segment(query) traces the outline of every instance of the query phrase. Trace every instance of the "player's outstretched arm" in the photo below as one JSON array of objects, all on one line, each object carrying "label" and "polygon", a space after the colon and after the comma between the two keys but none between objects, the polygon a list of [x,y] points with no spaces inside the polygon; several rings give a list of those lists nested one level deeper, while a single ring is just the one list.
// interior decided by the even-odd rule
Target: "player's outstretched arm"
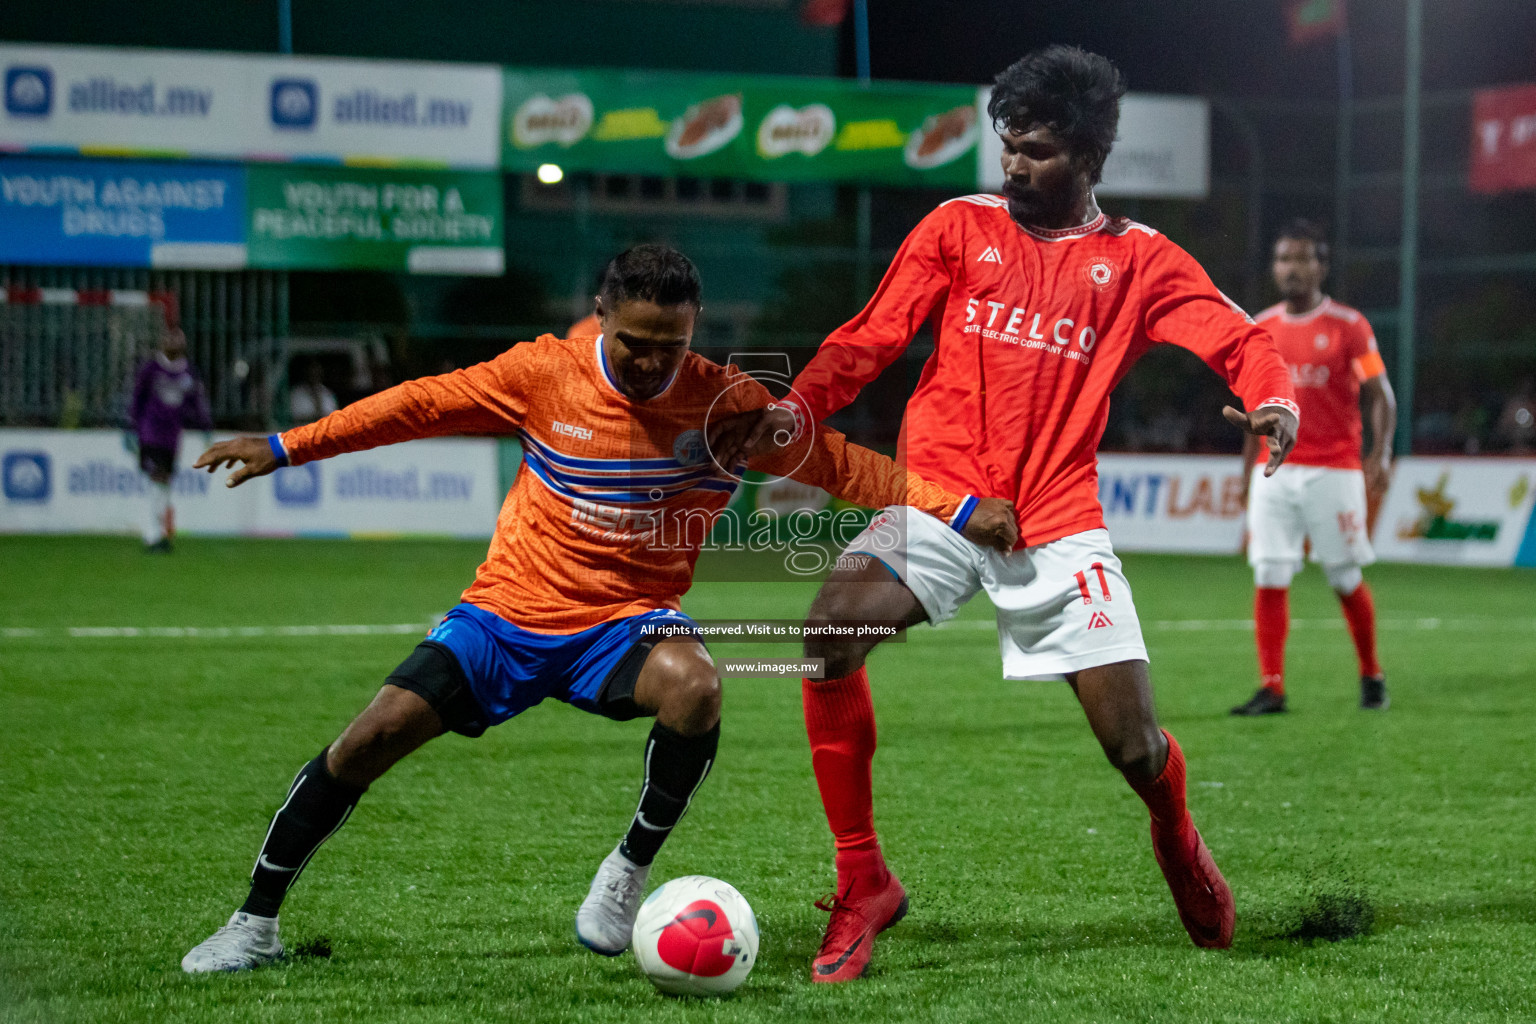
[{"label": "player's outstretched arm", "polygon": [[1285,407],[1265,405],[1250,413],[1244,413],[1231,406],[1224,406],[1222,413],[1229,423],[1243,430],[1246,434],[1263,438],[1268,446],[1270,454],[1264,472],[1266,477],[1272,476],[1295,446],[1299,424],[1299,420],[1295,413]]},{"label": "player's outstretched arm", "polygon": [[927,216],[905,239],[871,299],[857,315],[826,338],[816,354],[796,378],[789,395],[764,409],[738,415],[711,427],[707,439],[718,464],[727,468],[754,456],[767,455],[808,433],[812,426],[851,403],[865,385],[876,378],[901,355],[949,288],[951,271],[946,261],[945,225],[952,214],[941,209]]},{"label": "player's outstretched arm", "polygon": [[1246,433],[1266,438],[1270,452],[1264,475],[1271,476],[1293,449],[1300,419],[1292,377],[1271,336],[1217,288],[1195,260],[1173,243],[1161,239],[1149,247],[1145,272],[1150,301],[1144,315],[1144,330],[1149,341],[1175,344],[1195,353],[1226,381],[1251,412],[1245,414],[1231,407],[1223,408],[1223,416]]},{"label": "player's outstretched arm", "polygon": [[1006,499],[958,496],[930,482],[879,453],[848,442],[842,434],[823,426],[816,429],[811,435],[754,462],[754,468],[788,475],[801,482],[818,486],[847,501],[873,509],[897,504],[914,507],[946,522],[975,544],[1008,553],[1019,540],[1016,511]]},{"label": "player's outstretched arm", "polygon": [[194,463],[194,469],[206,469],[212,474],[222,467],[235,467],[226,480],[226,487],[235,487],[248,479],[272,473],[281,463],[266,437],[242,437],[213,444]]},{"label": "player's outstretched arm", "polygon": [[516,345],[491,361],[446,374],[409,381],[364,398],[314,422],[286,431],[276,442],[281,449],[280,466],[286,459],[294,465],[421,438],[460,435],[501,435],[515,433],[527,415],[531,381],[541,355],[549,352],[537,342]]}]

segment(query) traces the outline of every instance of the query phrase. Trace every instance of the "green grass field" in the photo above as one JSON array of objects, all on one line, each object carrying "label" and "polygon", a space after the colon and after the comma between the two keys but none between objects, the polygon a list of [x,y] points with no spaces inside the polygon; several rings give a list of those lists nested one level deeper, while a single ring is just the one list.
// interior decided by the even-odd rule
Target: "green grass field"
[{"label": "green grass field", "polygon": [[[178,960],[237,906],[268,818],[297,768],[334,737],[414,644],[416,635],[72,634],[71,627],[266,627],[427,622],[453,603],[484,551],[478,543],[185,541],[173,558],[147,558],[130,539],[0,538],[0,602],[0,1017],[7,1021],[860,1021],[1495,1021],[1536,1019],[1536,757],[1536,575],[1380,565],[1372,570],[1393,707],[1383,715],[1357,711],[1354,659],[1333,598],[1312,568],[1293,593],[1290,716],[1248,721],[1225,714],[1254,687],[1247,570],[1237,559],[1127,557],[1152,656],[1160,713],[1189,753],[1191,807],[1237,895],[1238,935],[1230,952],[1198,952],[1185,937],[1150,852],[1144,808],[1104,761],[1065,685],[1004,682],[984,600],[951,629],[922,629],[871,659],[882,746],[876,761],[877,816],[890,861],[912,893],[912,915],[881,939],[869,977],[846,987],[811,986],[806,975],[825,917],[811,903],[832,884],[830,840],[815,793],[795,681],[729,682],[719,766],[657,862],[654,879],[704,872],[733,881],[753,903],[763,931],[759,964],[744,989],[724,1002],[677,1001],[656,995],[628,957],[607,961],[576,946],[571,919],[596,865],[629,823],[647,723],[614,724],[549,703],[473,742],[453,735],[432,743],[381,781],[311,865],[283,911],[289,963],[243,976],[184,977]],[[799,617],[812,586],[707,583],[691,593],[687,610],[700,617]],[[1286,938],[1321,908],[1364,899],[1375,912],[1368,934],[1336,942]],[[792,648],[740,646],[716,654],[790,656]]]}]

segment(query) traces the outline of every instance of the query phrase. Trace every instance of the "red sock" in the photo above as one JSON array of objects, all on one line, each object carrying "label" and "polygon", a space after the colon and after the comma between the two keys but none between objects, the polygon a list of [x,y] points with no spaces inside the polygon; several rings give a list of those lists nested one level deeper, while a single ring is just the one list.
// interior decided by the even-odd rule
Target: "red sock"
[{"label": "red sock", "polygon": [[1284,653],[1289,624],[1288,588],[1257,587],[1255,594],[1254,616],[1255,622],[1255,634],[1262,685],[1277,694],[1284,695]]},{"label": "red sock", "polygon": [[1190,821],[1186,804],[1186,772],[1185,761],[1180,746],[1171,734],[1162,729],[1168,744],[1168,756],[1164,768],[1157,778],[1149,782],[1130,784],[1148,806],[1156,834],[1181,833]]},{"label": "red sock", "polygon": [[862,667],[856,672],[840,679],[821,681],[802,680],[802,692],[804,713],[817,783],[838,853],[839,874],[876,863],[883,864],[873,823],[872,788],[872,760],[876,745],[875,721],[867,671]]},{"label": "red sock", "polygon": [[1377,658],[1375,635],[1375,611],[1372,595],[1366,583],[1362,581],[1358,587],[1348,595],[1340,595],[1341,606],[1357,652],[1361,676],[1379,676],[1381,671]]}]

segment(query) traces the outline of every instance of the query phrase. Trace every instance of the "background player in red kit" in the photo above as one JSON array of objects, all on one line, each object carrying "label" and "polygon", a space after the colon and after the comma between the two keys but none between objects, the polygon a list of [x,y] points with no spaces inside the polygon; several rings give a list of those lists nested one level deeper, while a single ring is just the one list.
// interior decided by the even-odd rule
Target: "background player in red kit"
[{"label": "background player in red kit", "polygon": [[[1098,505],[1095,450],[1106,424],[1109,392],[1150,345],[1168,341],[1196,352],[1237,391],[1250,412],[1223,411],[1249,433],[1268,435],[1273,470],[1294,445],[1298,416],[1288,373],[1265,333],[1219,292],[1193,258],[1148,227],[1101,213],[1092,192],[1115,137],[1123,79],[1108,59],[1055,45],[1025,57],[1000,75],[988,110],[1003,140],[1004,194],[951,199],[925,218],[907,238],[868,306],[825,341],[785,401],[764,413],[739,442],[752,450],[772,431],[805,430],[843,407],[902,352],[925,320],[935,321],[935,347],[905,412],[900,455],[909,468],[958,493],[1011,498],[1019,512],[1020,542],[1010,554],[991,554],[970,543],[948,543],[946,525],[910,508],[888,508],[851,545],[813,603],[808,620],[943,621],[983,588],[996,605],[1004,675],[1012,679],[1067,677],[1107,755],[1150,808],[1154,851],[1191,938],[1201,947],[1229,946],[1234,922],[1233,897],[1185,809],[1184,759],[1177,743],[1157,726],[1139,621]],[[860,976],[876,935],[906,912],[906,893],[883,859],[873,824],[871,778],[876,725],[864,660],[873,642],[810,642],[806,656],[825,658],[826,682],[805,681],[802,694],[817,780],[837,848],[837,888],[812,980],[835,982]]]},{"label": "background player in red kit", "polygon": [[[1255,320],[1269,331],[1288,365],[1308,427],[1286,465],[1270,477],[1249,471],[1245,481],[1249,528],[1248,556],[1255,573],[1255,631],[1262,685],[1249,701],[1232,709],[1232,714],[1248,716],[1285,712],[1284,651],[1289,625],[1288,593],[1291,580],[1303,565],[1305,540],[1339,598],[1360,661],[1361,708],[1385,709],[1389,701],[1376,653],[1374,604],[1360,569],[1374,561],[1368,530],[1368,495],[1383,495],[1391,474],[1390,442],[1395,428],[1395,401],[1372,330],[1362,313],[1334,301],[1320,290],[1328,270],[1328,246],[1322,231],[1306,221],[1296,221],[1282,230],[1274,249],[1273,276],[1283,301],[1260,313]],[[1361,394],[1369,410],[1373,444],[1362,465]],[[1251,440],[1245,446],[1245,467],[1252,467],[1258,450]]]}]

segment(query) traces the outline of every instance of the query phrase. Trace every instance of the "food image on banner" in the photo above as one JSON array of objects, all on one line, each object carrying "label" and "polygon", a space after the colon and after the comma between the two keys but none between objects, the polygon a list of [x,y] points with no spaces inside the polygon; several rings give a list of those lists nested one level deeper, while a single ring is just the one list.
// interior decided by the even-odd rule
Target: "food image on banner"
[{"label": "food image on banner", "polygon": [[968,188],[976,173],[965,157],[978,138],[973,87],[877,82],[865,85],[838,80],[778,76],[507,68],[504,73],[503,108],[509,112],[501,157],[504,170],[531,173],[543,162],[556,161],[564,170],[611,174],[717,176],[756,181],[841,181],[952,188]]},{"label": "food image on banner", "polygon": [[168,268],[236,269],[245,266],[247,255],[244,243],[245,177],[242,167],[200,164],[0,158],[0,263],[48,265],[93,265]]},{"label": "food image on banner", "polygon": [[742,94],[735,93],[715,97],[691,106],[679,117],[672,122],[664,143],[664,149],[667,155],[679,160],[690,160],[716,152],[734,140],[741,132],[744,122],[742,114]]},{"label": "food image on banner", "polygon": [[781,104],[771,109],[761,122],[757,134],[757,152],[766,159],[774,159],[798,152],[808,157],[816,156],[831,142],[836,132],[837,124],[833,111],[826,104],[816,103],[797,109],[789,104]]},{"label": "food image on banner", "polygon": [[926,169],[943,165],[960,158],[975,145],[978,137],[976,107],[971,104],[964,104],[928,118],[909,137],[903,153],[904,162],[911,168]]},{"label": "food image on banner", "polygon": [[321,269],[370,268],[433,274],[500,275],[504,270],[502,195],[500,177],[495,173],[366,171],[334,168],[254,167],[249,170],[249,260],[252,267]]},{"label": "food image on banner", "polygon": [[583,93],[573,92],[554,98],[542,93],[532,96],[521,104],[514,113],[511,122],[512,143],[523,150],[553,143],[566,149],[585,138],[593,125],[594,111],[592,100]]}]

